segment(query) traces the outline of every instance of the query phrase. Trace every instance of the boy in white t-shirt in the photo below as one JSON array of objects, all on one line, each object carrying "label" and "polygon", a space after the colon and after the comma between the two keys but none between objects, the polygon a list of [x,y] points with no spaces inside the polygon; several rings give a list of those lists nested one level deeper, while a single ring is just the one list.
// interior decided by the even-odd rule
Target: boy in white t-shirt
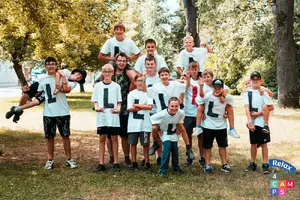
[{"label": "boy in white t-shirt", "polygon": [[206,43],[202,43],[199,45],[205,47],[203,48],[192,47],[194,46],[194,39],[192,36],[188,35],[189,36],[185,36],[183,40],[184,47],[185,49],[180,52],[179,57],[176,64],[177,68],[178,71],[181,77],[183,76],[185,72],[188,67],[188,64],[193,61],[197,61],[198,62],[200,67],[199,72],[203,72],[204,70],[204,65],[207,54],[212,52],[212,50],[209,45],[205,44]]},{"label": "boy in white t-shirt", "polygon": [[[154,99],[157,106],[157,112],[158,112],[167,108],[168,102],[171,97],[175,97],[179,98],[180,95],[185,92],[186,89],[189,88],[190,84],[190,80],[189,78],[190,74],[188,71],[187,75],[188,79],[187,78],[186,84],[177,82],[178,81],[169,81],[170,75],[169,69],[165,68],[161,68],[158,73],[160,78],[161,82],[153,85],[152,87],[147,90],[148,94],[148,96]],[[158,134],[159,128],[158,126],[152,130],[152,135],[154,142],[149,151],[149,155],[153,155],[160,146],[157,141],[158,141]],[[189,139],[186,133],[186,131],[185,130],[182,134],[183,139],[185,142],[187,150],[186,154],[190,159],[194,159],[194,155],[191,148]]]},{"label": "boy in white t-shirt", "polygon": [[45,169],[52,169],[54,163],[53,159],[54,155],[54,139],[56,135],[56,127],[58,129],[62,138],[66,156],[66,166],[72,168],[76,168],[77,166],[76,162],[71,158],[71,154],[70,133],[70,119],[69,108],[66,97],[65,93],[69,93],[75,86],[75,84],[68,83],[68,82],[65,76],[62,77],[63,91],[55,95],[53,94],[56,87],[56,81],[55,77],[57,66],[56,58],[50,57],[45,58],[45,67],[47,71],[47,75],[40,79],[38,89],[38,95],[44,92],[45,98],[43,117],[44,128],[45,138],[47,139],[48,161],[46,162]]},{"label": "boy in white t-shirt", "polygon": [[149,161],[149,154],[148,156],[149,149],[149,145],[150,133],[152,130],[150,119],[150,111],[152,108],[153,103],[153,99],[149,98],[147,94],[144,90],[146,86],[145,81],[141,75],[136,75],[135,80],[136,89],[132,91],[128,94],[127,104],[127,108],[129,112],[128,127],[128,142],[131,146],[131,159],[132,163],[131,168],[133,170],[137,170],[138,166],[136,157],[137,155],[137,148],[138,138],[140,138],[140,142],[143,147],[144,157],[145,162],[144,169],[150,169],[151,167]]},{"label": "boy in white t-shirt", "polygon": [[[203,80],[202,78],[199,80],[200,90],[199,96],[197,97],[196,101],[200,101],[200,99],[204,97],[205,93],[206,93],[213,90],[212,84],[213,78],[213,72],[210,70],[205,70],[203,74]],[[237,133],[234,127],[234,114],[233,107],[229,105],[226,105],[226,109],[227,113],[225,113],[224,118],[228,118],[229,124],[229,130],[228,134],[233,137],[236,138],[240,138],[240,137]],[[204,105],[199,104],[197,114],[196,123],[196,127],[193,133],[193,136],[197,136],[203,132],[201,126],[200,126],[202,115],[204,109]],[[225,85],[224,86],[224,91],[220,97],[220,103],[224,103],[226,98],[232,98],[231,94],[227,96],[229,88]]]},{"label": "boy in white t-shirt", "polygon": [[185,132],[184,125],[183,127],[184,112],[178,108],[180,103],[178,97],[170,97],[168,104],[168,108],[161,111],[151,116],[151,122],[154,129],[159,126],[162,131],[160,137],[163,143],[162,159],[161,161],[159,173],[161,175],[165,175],[168,169],[170,157],[170,153],[172,153],[172,163],[173,171],[180,174],[185,173],[180,169],[179,165],[178,142],[178,134],[176,133],[176,129],[180,129],[180,132]]},{"label": "boy in white t-shirt", "polygon": [[[189,65],[187,70],[191,73],[190,82],[190,86],[186,91],[184,97],[185,97],[184,102],[184,111],[185,115],[184,122],[184,126],[188,135],[191,146],[192,148],[192,136],[193,130],[196,126],[196,121],[197,109],[198,105],[196,101],[197,96],[198,96],[200,91],[200,87],[198,82],[200,77],[199,76],[199,66],[198,62],[194,61],[189,64]],[[204,167],[205,163],[204,153],[203,148],[203,135],[201,134],[199,135],[198,136],[198,142],[199,154],[200,158],[199,161],[200,165]],[[192,165],[193,161],[193,160],[187,158],[187,162],[183,164],[185,165],[183,166],[187,166]]]},{"label": "boy in white t-shirt", "polygon": [[91,101],[94,102],[95,111],[97,112],[96,120],[97,130],[97,134],[101,136],[99,136],[99,156],[100,154],[99,164],[97,167],[97,171],[104,171],[105,169],[104,161],[105,147],[105,143],[107,135],[111,136],[112,144],[112,148],[114,160],[113,169],[117,170],[121,169],[118,163],[118,132],[120,125],[119,113],[120,113],[122,99],[121,96],[121,90],[120,86],[116,83],[112,81],[112,77],[114,73],[114,69],[112,65],[107,64],[102,67],[102,73],[104,77],[104,80],[96,84],[92,96]]},{"label": "boy in white t-shirt", "polygon": [[233,99],[229,98],[225,99],[225,103],[221,103],[219,97],[223,94],[224,82],[220,79],[215,79],[212,84],[214,90],[206,93],[205,93],[204,97],[200,99],[199,104],[204,104],[205,108],[204,112],[205,114],[205,118],[202,123],[203,131],[203,147],[205,150],[205,156],[206,164],[203,170],[207,173],[211,173],[213,169],[210,163],[211,157],[211,150],[213,146],[213,142],[215,137],[219,148],[219,153],[221,158],[222,166],[221,171],[226,172],[232,172],[231,167],[227,163],[227,154],[226,147],[228,146],[227,131],[227,121],[224,117],[226,106],[228,104],[233,106]]},{"label": "boy in white t-shirt", "polygon": [[248,126],[250,139],[251,149],[251,161],[246,171],[255,171],[257,166],[256,162],[255,164],[256,158],[258,145],[262,147],[262,151],[263,163],[262,167],[263,169],[263,173],[266,174],[270,173],[268,162],[268,144],[266,144],[270,142],[270,134],[263,132],[263,127],[265,126],[264,122],[263,111],[263,106],[266,105],[270,106],[273,104],[271,99],[267,92],[264,92],[264,96],[260,94],[260,89],[262,82],[260,72],[255,71],[250,75],[251,83],[251,89],[244,93],[244,100],[245,110],[248,122]]},{"label": "boy in white t-shirt", "polygon": [[155,40],[151,39],[147,39],[145,42],[145,44],[146,54],[139,57],[136,62],[134,68],[137,71],[141,74],[143,74],[146,72],[146,68],[145,61],[146,57],[150,56],[154,56],[157,68],[157,72],[160,68],[164,67],[168,68],[168,67],[163,57],[157,54],[156,49],[156,44]]}]

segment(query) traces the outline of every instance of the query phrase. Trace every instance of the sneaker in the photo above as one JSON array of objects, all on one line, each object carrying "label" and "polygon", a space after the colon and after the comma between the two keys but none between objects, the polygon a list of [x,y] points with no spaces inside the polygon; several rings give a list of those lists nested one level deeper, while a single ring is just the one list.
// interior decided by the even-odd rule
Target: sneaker
[{"label": "sneaker", "polygon": [[20,119],[20,117],[23,113],[23,110],[16,112],[15,113],[15,114],[13,118],[13,122],[17,123]]},{"label": "sneaker", "polygon": [[271,172],[269,168],[269,164],[263,164],[262,166],[263,170],[263,174],[270,174]]},{"label": "sneaker", "polygon": [[175,173],[180,174],[184,174],[185,172],[179,168],[175,170],[172,171]]},{"label": "sneaker", "polygon": [[188,166],[192,165],[193,161],[194,160],[187,159],[187,160],[183,165],[184,167],[188,167]]},{"label": "sneaker", "polygon": [[148,155],[152,156],[153,155],[154,155],[156,151],[160,148],[160,145],[157,143],[153,143],[149,151]]},{"label": "sneaker", "polygon": [[268,125],[265,124],[262,130],[263,133],[270,134],[270,130]]},{"label": "sneaker", "polygon": [[148,161],[146,164],[145,162],[144,169],[144,170],[148,170],[152,169],[152,167],[150,163]]},{"label": "sneaker", "polygon": [[101,172],[101,171],[105,171],[106,170],[105,165],[101,164],[99,164],[96,169],[96,171]]},{"label": "sneaker", "polygon": [[192,136],[196,136],[200,135],[203,131],[204,130],[200,127],[196,127],[193,132]]},{"label": "sneaker", "polygon": [[11,110],[7,112],[5,116],[7,120],[8,119],[11,118],[16,112],[14,110],[16,106],[13,106],[9,109]]},{"label": "sneaker", "polygon": [[229,173],[233,171],[232,170],[231,168],[228,164],[224,164],[221,169],[221,171]]},{"label": "sneaker", "polygon": [[203,167],[205,167],[206,162],[204,157],[200,157],[202,158],[199,160],[200,165]]},{"label": "sneaker", "polygon": [[256,171],[257,164],[253,162],[252,163],[251,161],[249,165],[245,171]]},{"label": "sneaker", "polygon": [[161,157],[158,157],[156,160],[157,165],[160,166],[161,162]]},{"label": "sneaker", "polygon": [[205,165],[204,170],[204,172],[208,173],[212,173],[213,169],[213,167],[209,165]]},{"label": "sneaker", "polygon": [[44,168],[45,169],[53,169],[54,161],[52,160],[48,160],[45,165]]},{"label": "sneaker", "polygon": [[72,168],[77,168],[77,166],[76,162],[72,159],[68,159],[67,161],[66,159],[66,166],[71,168],[74,169]]},{"label": "sneaker", "polygon": [[237,138],[241,138],[240,137],[237,133],[235,129],[233,128],[234,129],[229,129],[228,134],[233,137],[239,139]]},{"label": "sneaker", "polygon": [[146,165],[145,164],[145,159],[143,159],[140,164],[142,166]]},{"label": "sneaker", "polygon": [[131,160],[129,158],[125,158],[124,163],[125,168],[126,167],[130,167],[131,165]]},{"label": "sneaker", "polygon": [[191,160],[195,159],[195,157],[193,151],[190,149],[189,148],[186,152],[186,155],[189,160]]},{"label": "sneaker", "polygon": [[116,164],[113,164],[113,171],[120,171],[120,166],[117,162]]},{"label": "sneaker", "polygon": [[131,165],[131,170],[136,171],[138,170],[138,166],[137,162],[133,162]]}]

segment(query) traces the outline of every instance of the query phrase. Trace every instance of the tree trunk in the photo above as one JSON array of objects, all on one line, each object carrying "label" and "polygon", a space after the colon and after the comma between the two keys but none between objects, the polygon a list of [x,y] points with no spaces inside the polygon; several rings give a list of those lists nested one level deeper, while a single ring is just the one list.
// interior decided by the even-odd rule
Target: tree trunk
[{"label": "tree trunk", "polygon": [[199,47],[200,45],[200,41],[199,34],[197,31],[197,12],[196,8],[195,3],[196,0],[183,0],[184,10],[185,8],[186,24],[186,28],[185,28],[187,32],[191,33],[191,37],[192,35],[194,39],[195,47]]},{"label": "tree trunk", "polygon": [[274,21],[275,27],[275,35],[276,57],[277,70],[278,92],[278,102],[279,106],[284,107],[299,107],[299,96],[297,84],[297,78],[295,50],[295,43],[293,35],[293,26],[294,4],[294,0],[277,0],[276,3],[275,17]]},{"label": "tree trunk", "polygon": [[80,84],[80,93],[85,93],[84,86],[84,84]]}]

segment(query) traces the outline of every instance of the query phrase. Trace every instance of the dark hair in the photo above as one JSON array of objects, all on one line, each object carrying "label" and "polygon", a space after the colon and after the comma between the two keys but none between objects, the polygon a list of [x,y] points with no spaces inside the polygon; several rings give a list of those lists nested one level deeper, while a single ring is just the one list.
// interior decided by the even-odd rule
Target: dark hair
[{"label": "dark hair", "polygon": [[214,75],[213,72],[211,70],[207,69],[205,71],[204,69],[203,76],[204,76],[208,74],[210,74],[210,75],[213,79]]},{"label": "dark hair", "polygon": [[117,61],[118,57],[126,57],[126,61],[128,61],[128,56],[125,54],[127,53],[121,52],[119,53],[118,53],[115,57]]},{"label": "dark hair", "polygon": [[178,101],[179,103],[179,99],[176,97],[171,97],[168,102],[168,106],[169,105],[171,101]]},{"label": "dark hair", "polygon": [[193,68],[194,69],[198,67],[199,69],[199,63],[196,61],[192,61],[190,64],[189,62],[188,69],[192,69]]},{"label": "dark hair", "polygon": [[166,72],[170,74],[170,72],[168,68],[164,67],[163,67],[159,69],[158,73],[159,75],[164,72]]},{"label": "dark hair", "polygon": [[135,77],[135,81],[140,77],[142,77],[142,74],[137,74]]},{"label": "dark hair", "polygon": [[148,55],[145,59],[145,64],[146,62],[146,61],[150,61],[154,60],[154,61],[156,65],[156,60],[154,56],[150,55]]},{"label": "dark hair", "polygon": [[145,46],[149,43],[154,43],[156,47],[156,43],[154,39],[147,39],[145,42]]},{"label": "dark hair", "polygon": [[53,57],[47,57],[45,60],[45,66],[46,64],[46,63],[53,62],[55,62],[57,65],[57,62],[55,58]]}]

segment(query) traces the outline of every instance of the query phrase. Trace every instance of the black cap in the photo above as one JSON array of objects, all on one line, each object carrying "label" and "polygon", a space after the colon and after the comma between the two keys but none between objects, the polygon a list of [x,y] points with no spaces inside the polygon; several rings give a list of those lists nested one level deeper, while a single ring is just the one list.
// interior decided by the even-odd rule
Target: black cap
[{"label": "black cap", "polygon": [[72,70],[71,74],[75,74],[73,73],[79,72],[81,74],[82,78],[82,80],[80,81],[76,81],[80,84],[84,84],[85,83],[85,79],[87,74],[85,70],[73,69],[75,70]]},{"label": "black cap", "polygon": [[251,73],[250,78],[250,79],[254,79],[252,78],[256,76],[258,79],[261,79],[261,74],[257,71],[255,71]]},{"label": "black cap", "polygon": [[213,79],[212,86],[214,87],[218,87],[223,88],[224,87],[224,83],[223,80],[219,79],[215,79],[214,81]]}]

